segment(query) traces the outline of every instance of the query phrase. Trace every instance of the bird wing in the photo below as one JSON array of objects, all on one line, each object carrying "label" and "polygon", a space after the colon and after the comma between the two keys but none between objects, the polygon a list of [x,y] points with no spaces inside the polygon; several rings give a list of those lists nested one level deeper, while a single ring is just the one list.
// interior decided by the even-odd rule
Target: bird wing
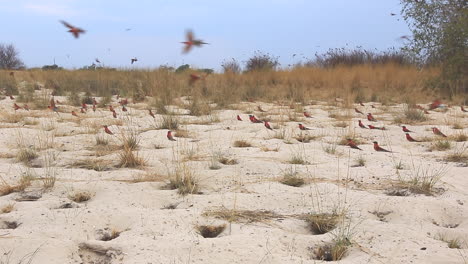
[{"label": "bird wing", "polygon": [[187,53],[191,50],[192,46],[193,45],[187,44],[186,45],[183,50],[183,53]]},{"label": "bird wing", "polygon": [[62,20],[59,21],[65,26],[71,29],[75,28],[70,24]]},{"label": "bird wing", "polygon": [[192,42],[194,38],[193,35],[193,31],[191,30],[187,30],[186,35],[186,37],[187,41]]}]

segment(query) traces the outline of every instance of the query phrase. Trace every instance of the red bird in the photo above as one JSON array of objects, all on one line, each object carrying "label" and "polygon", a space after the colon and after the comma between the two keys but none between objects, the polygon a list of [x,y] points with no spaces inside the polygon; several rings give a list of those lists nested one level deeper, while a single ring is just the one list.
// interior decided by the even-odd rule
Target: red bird
[{"label": "red bird", "polygon": [[93,112],[97,111],[96,110],[96,105],[94,103],[92,107]]},{"label": "red bird", "polygon": [[123,105],[127,105],[128,103],[128,99],[122,99],[119,101],[119,105],[120,103],[123,107]]},{"label": "red bird", "polygon": [[264,124],[265,127],[270,130],[273,130],[270,125],[268,121],[265,121]]},{"label": "red bird", "polygon": [[85,33],[85,30],[81,29],[82,28],[75,27],[68,23],[62,20],[60,22],[68,28],[70,29],[67,31],[73,34],[75,38],[78,38],[80,34]]},{"label": "red bird", "polygon": [[347,139],[347,145],[354,149],[356,149],[363,150],[361,149],[357,146],[357,145],[352,139],[348,138]]},{"label": "red bird", "polygon": [[93,97],[92,99],[93,103],[93,105],[97,105],[98,104],[97,100]]},{"label": "red bird", "polygon": [[183,53],[187,53],[191,50],[193,46],[197,47],[201,47],[204,44],[209,44],[207,43],[206,43],[201,40],[195,39],[194,36],[193,32],[190,30],[189,29],[186,33],[186,41],[180,43],[186,44],[183,50]]},{"label": "red bird", "polygon": [[70,113],[74,116],[78,117],[77,113],[74,111],[73,111]]},{"label": "red bird", "polygon": [[367,116],[368,121],[371,121],[376,122],[376,120],[371,113],[368,113]]},{"label": "red bird", "polygon": [[104,127],[104,130],[107,134],[112,135],[113,135],[113,134],[112,130],[111,132],[107,125],[102,126]]},{"label": "red bird", "polygon": [[13,107],[15,111],[16,111],[22,108],[19,106],[15,103],[14,103]]},{"label": "red bird", "polygon": [[155,118],[155,116],[151,109],[149,109],[149,115],[154,118]]},{"label": "red bird", "polygon": [[177,141],[173,138],[172,131],[169,130],[167,133],[167,136],[168,140],[173,141]]},{"label": "red bird", "polygon": [[432,110],[437,108],[443,103],[439,100],[436,100],[430,104],[429,105],[429,110]]},{"label": "red bird", "polygon": [[11,95],[8,97],[12,100],[16,99]]},{"label": "red bird", "polygon": [[362,120],[358,120],[358,123],[359,127],[366,129],[368,128],[360,121]]},{"label": "red bird", "polygon": [[406,133],[406,139],[410,142],[419,142],[421,141],[415,140],[415,139],[411,137],[409,133]]},{"label": "red bird", "polygon": [[113,117],[116,118],[117,118],[117,114],[115,110],[111,113],[113,113]]},{"label": "red bird", "polygon": [[441,132],[438,128],[434,127],[432,127],[432,130],[434,134],[444,137],[448,137],[446,135]]},{"label": "red bird", "polygon": [[382,152],[392,152],[387,150],[379,146],[377,141],[375,141],[373,142],[375,151]]},{"label": "red bird", "polygon": [[124,104],[122,107],[122,111],[127,112],[128,111],[126,107],[125,106]]},{"label": "red bird", "polygon": [[249,118],[252,123],[262,123],[262,121],[258,120],[255,116],[251,115],[249,115]]},{"label": "red bird", "polygon": [[369,128],[372,129],[385,130],[385,127],[376,127],[372,125],[368,125]]},{"label": "red bird", "polygon": [[190,74],[189,84],[190,86],[194,84],[197,81],[201,79],[203,79],[201,75],[196,74],[192,73],[193,74]]},{"label": "red bird", "polygon": [[356,113],[364,115],[365,114],[356,108],[354,109]]},{"label": "red bird", "polygon": [[237,115],[237,120],[239,121],[243,121],[239,115]]},{"label": "red bird", "polygon": [[410,133],[414,132],[408,129],[407,128],[406,126],[402,126],[402,128],[403,132]]},{"label": "red bird", "polygon": [[461,111],[466,112],[468,112],[468,110],[465,110],[463,106],[460,106],[461,110]]},{"label": "red bird", "polygon": [[372,108],[377,108],[373,105],[371,105]]},{"label": "red bird", "polygon": [[23,108],[28,111],[30,110],[29,106],[26,104],[24,104]]},{"label": "red bird", "polygon": [[86,104],[84,103],[82,103],[82,109],[87,110],[88,109]]},{"label": "red bird", "polygon": [[303,112],[304,116],[307,118],[311,118],[313,117],[309,114],[311,113],[305,112]]},{"label": "red bird", "polygon": [[82,113],[86,113],[84,109],[85,108],[80,108],[80,112]]},{"label": "red bird", "polygon": [[112,113],[113,112],[115,111],[113,107],[112,106],[111,104],[109,107],[109,109]]},{"label": "red bird", "polygon": [[136,58],[132,58],[131,60],[131,64],[133,64],[133,63],[138,61],[138,59]]},{"label": "red bird", "polygon": [[299,129],[302,130],[311,130],[311,129],[304,126],[300,123],[299,125]]}]

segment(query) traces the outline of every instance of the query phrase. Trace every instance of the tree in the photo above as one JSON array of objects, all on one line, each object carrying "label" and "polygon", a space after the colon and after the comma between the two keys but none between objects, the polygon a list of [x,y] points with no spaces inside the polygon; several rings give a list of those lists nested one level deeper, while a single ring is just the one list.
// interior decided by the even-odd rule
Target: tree
[{"label": "tree", "polygon": [[468,5],[466,0],[400,0],[402,7],[402,13],[403,17],[409,26],[413,36],[409,40],[404,50],[411,54],[423,65],[436,65],[441,66],[442,72],[440,86],[443,90],[451,95],[461,92],[467,92],[467,85],[468,67],[467,63],[468,27]]},{"label": "tree", "polygon": [[275,70],[279,65],[280,64],[277,57],[275,57],[269,54],[265,54],[259,51],[257,51],[252,57],[247,60],[246,65],[246,71],[264,71]]},{"label": "tree", "polygon": [[11,44],[6,45],[4,44],[0,44],[0,69],[5,69],[9,70],[20,69],[25,67],[24,64],[19,57],[19,53],[15,47]]},{"label": "tree", "polygon": [[222,64],[223,72],[226,73],[232,73],[237,74],[241,72],[241,67],[237,61],[233,57],[232,60],[228,61],[224,60]]}]

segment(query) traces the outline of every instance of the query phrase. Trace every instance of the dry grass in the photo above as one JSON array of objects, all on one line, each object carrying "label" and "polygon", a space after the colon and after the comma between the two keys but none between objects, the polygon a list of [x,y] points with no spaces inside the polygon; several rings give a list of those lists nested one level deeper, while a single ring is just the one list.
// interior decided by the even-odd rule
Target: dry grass
[{"label": "dry grass", "polygon": [[263,210],[232,210],[224,208],[219,209],[207,211],[203,213],[203,216],[212,217],[219,219],[225,220],[231,222],[243,223],[266,222],[271,219],[275,219],[283,217],[283,216],[275,213],[271,211]]},{"label": "dry grass", "polygon": [[200,186],[194,170],[186,163],[180,163],[182,164],[177,164],[173,170],[169,172],[169,183],[163,188],[172,190],[177,189],[179,194],[181,195],[194,194],[198,194]]},{"label": "dry grass", "polygon": [[139,152],[133,152],[131,148],[124,146],[122,151],[119,152],[118,155],[119,162],[118,162],[117,166],[121,168],[135,168],[142,167],[146,165],[146,160],[137,153]]},{"label": "dry grass", "polygon": [[220,234],[225,230],[226,226],[225,224],[221,225],[198,225],[195,227],[200,234],[205,238],[212,238],[216,237]]},{"label": "dry grass", "polygon": [[94,196],[94,194],[88,191],[75,191],[71,193],[68,196],[69,199],[75,202],[80,203],[88,201]]},{"label": "dry grass", "polygon": [[9,204],[8,204],[0,208],[0,213],[2,214],[6,214],[12,212],[14,210],[15,204],[11,203]]},{"label": "dry grass", "polygon": [[446,243],[447,243],[447,246],[452,249],[461,249],[462,247],[462,240],[458,238],[455,238],[451,239],[447,237],[449,236],[441,234],[440,232],[436,238],[437,239]]},{"label": "dry grass", "polygon": [[446,140],[437,140],[436,142],[432,143],[429,149],[432,151],[436,150],[437,151],[443,151],[451,149],[452,145],[451,145],[450,141]]},{"label": "dry grass", "polygon": [[0,183],[0,196],[2,196],[7,195],[11,193],[24,191],[25,189],[31,185],[31,181],[34,180],[28,175],[23,175],[20,179],[18,183],[14,185],[11,185],[4,180],[4,179],[0,177],[1,182]]},{"label": "dry grass", "polygon": [[460,132],[459,132],[453,135],[449,136],[449,139],[453,140],[457,142],[464,142],[468,140],[468,136],[462,131]]},{"label": "dry grass", "polygon": [[447,154],[444,160],[450,162],[456,162],[463,163],[467,165],[468,165],[468,155],[465,153],[468,148],[468,147],[465,146],[465,143],[463,143],[463,145],[455,147],[453,151]]},{"label": "dry grass", "polygon": [[332,243],[328,244],[315,248],[314,253],[314,259],[326,261],[339,261],[343,258],[347,251],[349,246],[350,246],[350,242],[348,241],[335,241]]},{"label": "dry grass", "polygon": [[175,131],[174,134],[175,137],[184,138],[190,138],[192,137],[189,131],[187,130],[186,130],[179,129]]},{"label": "dry grass", "polygon": [[157,126],[160,129],[176,130],[179,128],[180,122],[179,118],[175,115],[169,114],[171,115],[166,115],[162,116]]},{"label": "dry grass", "polygon": [[235,147],[241,148],[252,147],[251,143],[247,142],[249,141],[241,140],[236,140],[233,145]]},{"label": "dry grass", "polygon": [[151,182],[162,182],[166,180],[167,180],[167,176],[159,174],[159,173],[152,171],[147,171],[147,172],[135,175],[134,175],[132,180],[131,181],[132,183]]},{"label": "dry grass", "polygon": [[90,159],[79,160],[74,162],[70,167],[98,171],[104,171],[111,170],[112,168],[111,163],[108,161],[98,159],[94,158],[88,158]]},{"label": "dry grass", "polygon": [[344,214],[332,213],[322,213],[320,214],[308,214],[303,216],[302,218],[308,223],[310,228],[314,235],[315,234],[324,234],[329,232],[335,228],[340,220],[344,217]]},{"label": "dry grass", "polygon": [[16,159],[20,162],[21,162],[25,164],[29,164],[31,161],[35,159],[39,156],[34,148],[22,148],[17,152]]}]

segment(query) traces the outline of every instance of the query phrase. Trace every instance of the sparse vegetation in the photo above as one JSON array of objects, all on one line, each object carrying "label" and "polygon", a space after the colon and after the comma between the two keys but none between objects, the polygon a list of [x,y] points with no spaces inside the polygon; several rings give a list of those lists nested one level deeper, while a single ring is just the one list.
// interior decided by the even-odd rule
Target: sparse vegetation
[{"label": "sparse vegetation", "polygon": [[442,151],[449,150],[452,146],[450,142],[451,141],[445,140],[437,140],[437,141],[431,144],[430,149],[432,151],[436,150],[437,151]]},{"label": "sparse vegetation", "polygon": [[197,178],[196,177],[195,173],[191,167],[186,163],[180,163],[182,164],[177,164],[173,170],[169,172],[169,183],[165,187],[166,189],[170,189],[172,190],[177,189],[179,194],[181,195],[194,194],[198,194],[200,186]]},{"label": "sparse vegetation", "polygon": [[134,152],[130,147],[124,146],[122,151],[119,152],[119,161],[117,166],[123,168],[134,168],[141,167],[146,165],[146,160],[142,157],[140,156],[138,152]]},{"label": "sparse vegetation", "polygon": [[14,210],[15,204],[11,203],[9,204],[8,204],[0,208],[0,213],[2,214],[6,214],[12,212]]},{"label": "sparse vegetation", "polygon": [[79,203],[85,202],[89,200],[93,197],[93,194],[91,192],[87,191],[74,191],[68,195],[68,198],[73,201]]},{"label": "sparse vegetation", "polygon": [[236,140],[233,145],[234,147],[243,148],[249,147],[253,146],[247,141],[243,140]]}]

